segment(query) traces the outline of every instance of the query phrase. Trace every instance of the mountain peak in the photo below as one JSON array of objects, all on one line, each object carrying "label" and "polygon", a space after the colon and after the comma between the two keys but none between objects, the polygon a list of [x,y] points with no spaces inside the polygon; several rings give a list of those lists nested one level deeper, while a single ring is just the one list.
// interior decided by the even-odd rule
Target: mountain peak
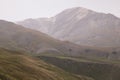
[{"label": "mountain peak", "polygon": [[91,10],[81,7],[72,7],[74,8],[70,8],[66,10],[80,10],[83,11],[81,10],[91,11]]},{"label": "mountain peak", "polygon": [[85,8],[79,7],[73,7],[75,8],[70,8],[63,11],[57,15],[56,16],[56,17],[59,16],[63,17],[66,16],[73,18],[73,17],[79,20],[84,19],[82,18],[86,17],[89,13],[94,12],[90,10]]}]

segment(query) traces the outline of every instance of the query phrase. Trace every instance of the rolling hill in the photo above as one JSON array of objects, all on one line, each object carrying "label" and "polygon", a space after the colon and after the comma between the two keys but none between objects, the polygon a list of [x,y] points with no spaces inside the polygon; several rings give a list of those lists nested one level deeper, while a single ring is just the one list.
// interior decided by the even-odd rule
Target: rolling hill
[{"label": "rolling hill", "polygon": [[22,21],[16,22],[19,24],[24,26],[25,27],[33,29],[46,33],[51,36],[58,39],[63,40],[70,41],[74,43],[86,46],[101,47],[120,47],[120,28],[120,19],[117,17],[111,14],[108,14],[96,12],[91,10],[79,7],[75,8],[73,8],[67,9],[53,17],[49,18],[43,18],[33,19],[29,19]]},{"label": "rolling hill", "polygon": [[[63,54],[66,49],[62,47],[63,43],[61,41],[54,39],[43,33],[33,30],[25,28],[19,25],[15,24],[14,23],[1,20],[0,23],[0,46],[6,48],[16,50],[16,49],[21,50],[27,51],[29,52],[38,54],[45,51],[46,53],[46,51],[53,52],[61,53],[62,50],[63,52]],[[67,54],[67,51],[66,52]]]},{"label": "rolling hill", "polygon": [[25,55],[27,54],[23,52],[19,52],[5,49],[1,48],[0,49],[0,80],[92,80],[90,79],[89,78],[84,76],[85,77],[80,76],[82,77],[72,74],[71,74],[62,70],[63,69],[60,69],[52,65],[48,64],[41,60],[36,59],[36,58],[29,55]]}]

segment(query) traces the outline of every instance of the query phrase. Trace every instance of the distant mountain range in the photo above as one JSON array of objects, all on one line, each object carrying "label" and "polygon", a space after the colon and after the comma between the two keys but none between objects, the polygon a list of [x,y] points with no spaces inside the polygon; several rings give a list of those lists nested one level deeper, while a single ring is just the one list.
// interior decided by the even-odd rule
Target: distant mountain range
[{"label": "distant mountain range", "polygon": [[120,19],[117,17],[111,14],[109,14],[99,13],[94,11],[79,7],[75,8],[73,8],[65,10],[57,15],[53,17],[49,18],[30,19],[29,19],[22,21],[16,22],[19,24],[24,26],[25,27],[33,29],[46,33],[51,36],[58,39],[66,41],[70,41],[75,43],[77,44],[89,46],[98,47],[120,47]]}]

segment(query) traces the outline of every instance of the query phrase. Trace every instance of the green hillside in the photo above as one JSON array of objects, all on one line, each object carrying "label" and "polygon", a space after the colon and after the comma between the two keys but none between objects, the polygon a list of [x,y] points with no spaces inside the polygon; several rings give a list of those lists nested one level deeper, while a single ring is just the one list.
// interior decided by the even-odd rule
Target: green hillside
[{"label": "green hillside", "polygon": [[66,72],[52,65],[46,63],[42,61],[25,54],[15,51],[12,51],[4,49],[0,49],[0,80],[92,80],[90,79],[86,79],[87,77],[86,78],[84,77],[77,76]]}]

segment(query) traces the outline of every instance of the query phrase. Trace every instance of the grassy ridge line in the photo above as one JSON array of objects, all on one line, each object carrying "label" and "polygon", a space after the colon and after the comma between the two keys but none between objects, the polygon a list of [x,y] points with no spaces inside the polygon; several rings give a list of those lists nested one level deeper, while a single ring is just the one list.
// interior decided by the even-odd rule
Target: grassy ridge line
[{"label": "grassy ridge line", "polygon": [[120,80],[120,75],[119,77],[120,71],[120,66],[119,66],[117,62],[117,64],[112,62],[108,62],[108,64],[106,61],[102,62],[101,60],[101,63],[99,59],[97,63],[97,60],[93,61],[93,58],[92,60],[88,59],[77,59],[69,57],[57,57],[53,56],[55,57],[49,56],[40,56],[37,58],[39,58],[47,62],[57,66],[58,67],[59,67],[68,72],[80,75],[84,75],[92,78],[96,80]]},{"label": "grassy ridge line", "polygon": [[[118,66],[119,65],[120,67],[120,60],[111,60],[104,58],[92,58],[88,57],[90,58],[84,56],[80,56],[78,57],[74,56],[60,55],[54,55],[50,53],[48,54],[49,53],[45,53],[43,54],[35,55],[36,57],[42,56],[45,57],[43,56],[48,57],[53,57],[61,59],[65,59],[72,60],[79,62],[84,62],[95,63],[108,64],[113,64]],[[33,56],[34,56],[34,55],[33,55]]]}]

